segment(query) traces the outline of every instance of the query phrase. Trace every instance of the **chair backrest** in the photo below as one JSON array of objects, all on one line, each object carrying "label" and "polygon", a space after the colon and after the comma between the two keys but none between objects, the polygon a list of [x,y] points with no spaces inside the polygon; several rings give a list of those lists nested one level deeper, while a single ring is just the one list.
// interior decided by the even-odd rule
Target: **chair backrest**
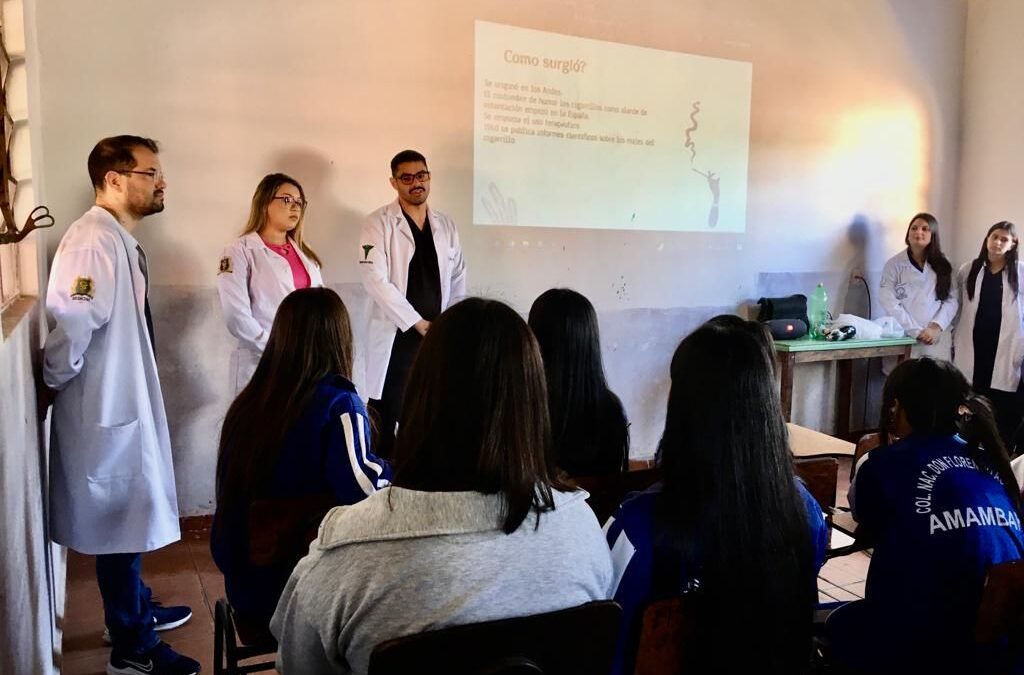
[{"label": "chair backrest", "polygon": [[597,601],[564,610],[529,616],[456,626],[388,640],[376,646],[370,657],[369,675],[409,675],[417,673],[444,673],[448,675],[592,675],[605,675],[610,671],[622,615],[621,607],[611,601]]},{"label": "chair backrest", "polygon": [[876,432],[863,435],[857,443],[850,469],[850,482],[852,483],[855,476],[858,463],[866,453],[880,446],[881,442],[880,434]]},{"label": "chair backrest", "polygon": [[691,602],[685,596],[652,603],[646,609],[643,616],[635,663],[634,675],[678,675],[684,672],[685,656],[695,630],[694,614]]},{"label": "chair backrest", "polygon": [[835,507],[838,478],[838,460],[833,457],[817,457],[813,458],[794,458],[794,467],[796,475],[802,479],[811,495],[815,498],[821,507],[823,512],[830,515]]},{"label": "chair backrest", "polygon": [[645,490],[662,478],[660,468],[654,467],[639,470],[600,475],[576,477],[571,479],[572,483],[588,492],[590,496],[587,501],[602,525],[612,515],[628,494]]},{"label": "chair backrest", "polygon": [[1018,646],[1024,645],[1024,559],[993,565],[988,572],[978,612],[975,630],[976,641],[982,644],[992,644],[1009,637],[1011,644]]}]

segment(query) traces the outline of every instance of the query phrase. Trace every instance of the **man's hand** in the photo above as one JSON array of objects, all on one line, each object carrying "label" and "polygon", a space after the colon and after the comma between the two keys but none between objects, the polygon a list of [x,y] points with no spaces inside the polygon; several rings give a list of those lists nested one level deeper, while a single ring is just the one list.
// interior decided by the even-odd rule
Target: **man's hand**
[{"label": "man's hand", "polygon": [[937,323],[932,322],[925,328],[920,331],[917,337],[918,341],[931,346],[937,342],[942,331],[941,327]]},{"label": "man's hand", "polygon": [[425,336],[430,327],[430,322],[424,319],[421,319],[415,323],[413,327],[422,335],[420,336]]}]

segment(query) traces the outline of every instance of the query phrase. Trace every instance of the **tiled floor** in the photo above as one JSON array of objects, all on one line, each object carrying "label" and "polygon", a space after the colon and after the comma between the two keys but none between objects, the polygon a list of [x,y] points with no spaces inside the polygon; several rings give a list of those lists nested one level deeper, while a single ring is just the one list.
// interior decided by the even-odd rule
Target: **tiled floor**
[{"label": "tiled floor", "polygon": [[[224,596],[223,580],[209,553],[209,531],[185,532],[182,541],[143,557],[143,576],[160,601],[167,605],[187,604],[193,608],[194,618],[179,629],[161,633],[161,637],[179,651],[201,661],[204,673],[212,673],[213,643],[212,608],[217,599]],[[65,675],[100,675],[104,673],[110,650],[102,642],[103,620],[102,607],[96,583],[93,558],[69,551],[67,594],[63,646]],[[870,557],[863,552],[828,561],[819,575],[819,601],[824,602],[862,598]],[[838,505],[846,506],[848,463],[840,466],[840,482],[837,498]]]},{"label": "tiled floor", "polygon": [[[193,618],[181,628],[160,633],[160,637],[175,649],[200,661],[204,673],[213,673],[213,629],[212,608],[217,599],[224,596],[223,579],[213,562],[209,550],[209,533],[205,532],[185,532],[181,541],[143,557],[143,577],[157,598],[165,605],[189,605],[193,611]],[[104,645],[101,638],[104,627],[102,606],[95,578],[94,558],[69,551],[68,558],[67,600],[63,629],[63,674],[68,675],[100,675],[104,673],[110,649]]]}]

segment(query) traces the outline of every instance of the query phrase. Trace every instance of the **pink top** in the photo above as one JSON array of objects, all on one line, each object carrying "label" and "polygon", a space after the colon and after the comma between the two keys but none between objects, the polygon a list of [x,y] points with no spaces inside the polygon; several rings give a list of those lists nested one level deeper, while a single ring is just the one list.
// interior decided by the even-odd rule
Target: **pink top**
[{"label": "pink top", "polygon": [[309,288],[311,283],[310,276],[296,250],[293,242],[289,238],[284,245],[279,245],[273,244],[263,240],[266,246],[284,258],[288,263],[292,273],[295,289],[302,289]]}]

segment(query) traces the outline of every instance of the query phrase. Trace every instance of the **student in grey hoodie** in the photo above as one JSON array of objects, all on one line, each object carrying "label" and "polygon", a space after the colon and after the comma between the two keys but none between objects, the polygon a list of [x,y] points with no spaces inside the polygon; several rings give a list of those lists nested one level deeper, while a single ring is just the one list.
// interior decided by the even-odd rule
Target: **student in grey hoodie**
[{"label": "student in grey hoodie", "polygon": [[278,668],[282,674],[366,673],[373,648],[387,639],[450,626],[547,612],[608,598],[612,579],[610,555],[595,516],[584,500],[587,493],[563,486],[556,480],[550,436],[545,377],[538,345],[525,322],[509,307],[499,302],[473,298],[454,305],[433,323],[418,353],[407,384],[395,451],[393,484],[355,505],[333,508],[321,525],[318,537],[290,577],[270,626],[279,641]]}]

